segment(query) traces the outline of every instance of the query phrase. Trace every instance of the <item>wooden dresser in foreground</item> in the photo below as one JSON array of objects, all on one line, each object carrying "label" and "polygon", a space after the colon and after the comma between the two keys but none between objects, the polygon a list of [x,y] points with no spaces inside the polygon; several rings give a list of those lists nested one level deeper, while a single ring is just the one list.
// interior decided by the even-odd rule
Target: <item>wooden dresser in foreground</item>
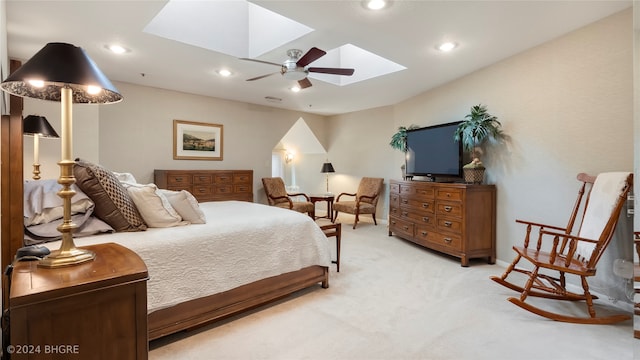
[{"label": "wooden dresser in foreground", "polygon": [[148,275],[146,266],[139,256],[129,249],[114,243],[109,243],[84,247],[96,252],[96,258],[92,261],[76,265],[56,268],[37,267],[37,261],[19,262],[14,266],[10,292],[10,344],[4,344],[4,349],[11,354],[11,359],[54,359],[77,360],[148,359],[147,298],[147,283]]},{"label": "wooden dresser in foreground", "polygon": [[213,201],[236,200],[253,202],[253,170],[154,170],[154,182],[160,188],[171,190],[188,190],[200,202]]},{"label": "wooden dresser in foreground", "polygon": [[495,263],[496,257],[496,190],[494,185],[486,185],[390,180],[389,237],[393,234],[422,246],[461,258],[461,266],[468,266],[469,259],[487,257],[490,264]]}]

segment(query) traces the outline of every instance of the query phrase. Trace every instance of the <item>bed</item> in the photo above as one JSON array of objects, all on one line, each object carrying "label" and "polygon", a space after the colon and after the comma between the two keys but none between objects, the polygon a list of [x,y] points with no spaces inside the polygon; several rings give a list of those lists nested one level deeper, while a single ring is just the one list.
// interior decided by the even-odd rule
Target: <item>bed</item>
[{"label": "bed", "polygon": [[[84,235],[73,240],[78,247],[105,242],[114,242],[130,248],[144,260],[148,268],[150,278],[148,282],[148,339],[152,340],[183,330],[189,329],[254,308],[302,289],[320,285],[326,289],[329,285],[330,251],[326,237],[311,218],[297,212],[244,201],[201,202],[199,206],[206,219],[206,223],[173,226],[164,228],[149,228],[143,231],[119,231],[107,234]],[[10,263],[16,250],[23,245],[25,231],[21,219],[24,212],[24,196],[25,184],[22,180],[22,166],[9,166],[3,160],[2,175],[2,208],[3,264]],[[18,156],[21,160],[21,136],[15,131],[18,117],[3,117],[3,159],[8,155],[14,165]],[[59,247],[59,241],[49,241],[41,244],[54,250]],[[78,182],[84,181],[75,173]],[[4,141],[8,133],[10,141]]]},{"label": "bed", "polygon": [[[150,228],[145,231],[131,232],[119,232],[76,238],[75,243],[79,246],[108,242],[115,242],[136,252],[146,263],[149,274],[147,299],[149,336],[150,340],[243,311],[307,287],[320,283],[324,288],[328,287],[328,267],[330,260],[326,237],[316,224],[306,215],[292,211],[250,202],[236,201],[202,202],[200,206],[208,221],[204,224],[194,224],[164,228]],[[42,244],[51,249],[59,249],[59,241]]]}]

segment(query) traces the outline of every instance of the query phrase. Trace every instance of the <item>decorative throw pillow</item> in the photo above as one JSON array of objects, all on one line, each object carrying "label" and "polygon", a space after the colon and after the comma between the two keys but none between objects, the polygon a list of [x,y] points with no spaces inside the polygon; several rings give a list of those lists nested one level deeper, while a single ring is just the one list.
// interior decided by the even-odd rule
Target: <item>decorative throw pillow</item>
[{"label": "decorative throw pillow", "polygon": [[110,171],[99,165],[86,161],[77,158],[74,168],[74,174],[77,186],[95,203],[95,209],[94,214],[100,219],[107,223],[117,231],[135,231],[146,230],[147,226],[138,211],[128,193],[115,176]]},{"label": "decorative throw pillow", "polygon": [[206,223],[206,219],[205,215],[199,206],[197,199],[189,192],[185,190],[176,191],[160,189],[161,193],[164,195],[171,205],[180,215],[184,220],[194,224],[202,224]]},{"label": "decorative throw pillow", "polygon": [[125,185],[127,191],[134,202],[142,217],[147,225],[152,228],[157,227],[169,227],[190,224],[186,221],[182,221],[182,217],[176,211],[164,195],[160,192],[155,184],[131,184],[129,183]]}]

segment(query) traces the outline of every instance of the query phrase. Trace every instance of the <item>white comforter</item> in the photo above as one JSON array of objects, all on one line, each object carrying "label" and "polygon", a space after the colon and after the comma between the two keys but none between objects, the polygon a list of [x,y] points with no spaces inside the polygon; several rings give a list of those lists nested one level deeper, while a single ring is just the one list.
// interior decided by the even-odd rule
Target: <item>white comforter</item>
[{"label": "white comforter", "polygon": [[[236,201],[200,203],[200,207],[206,215],[207,223],[167,228],[153,228],[140,232],[106,234],[74,239],[76,246],[110,242],[118,243],[136,252],[146,263],[150,277],[148,284],[148,313],[189,300],[225,291],[251,282],[314,265],[330,266],[330,253],[327,238],[311,218],[304,214],[289,210],[260,204]],[[59,249],[59,242],[43,244],[51,249]]]}]

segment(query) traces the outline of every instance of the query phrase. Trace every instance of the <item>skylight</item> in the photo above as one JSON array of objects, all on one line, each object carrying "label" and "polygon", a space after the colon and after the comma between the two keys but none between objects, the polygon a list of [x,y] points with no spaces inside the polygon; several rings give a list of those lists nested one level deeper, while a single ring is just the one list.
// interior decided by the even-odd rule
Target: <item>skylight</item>
[{"label": "skylight", "polygon": [[[173,40],[240,58],[255,58],[276,48],[281,47],[315,30],[314,29],[254,4],[244,0],[230,1],[219,0],[213,1],[200,1],[170,0],[152,21],[144,28],[144,32]],[[405,67],[351,44],[347,44],[335,49],[323,49],[328,53],[310,65],[314,67],[326,67],[355,68],[354,76],[340,76],[317,73],[311,73],[309,77],[340,86],[347,85],[405,69]],[[309,49],[300,49],[304,53]],[[282,61],[286,60],[283,53]],[[308,44],[310,48],[315,44]]]},{"label": "skylight", "polygon": [[313,29],[283,16],[246,1],[192,1],[170,0],[151,22],[144,28],[144,32],[191,45],[200,47],[236,57],[243,57],[254,58],[285,44],[313,31]]}]

